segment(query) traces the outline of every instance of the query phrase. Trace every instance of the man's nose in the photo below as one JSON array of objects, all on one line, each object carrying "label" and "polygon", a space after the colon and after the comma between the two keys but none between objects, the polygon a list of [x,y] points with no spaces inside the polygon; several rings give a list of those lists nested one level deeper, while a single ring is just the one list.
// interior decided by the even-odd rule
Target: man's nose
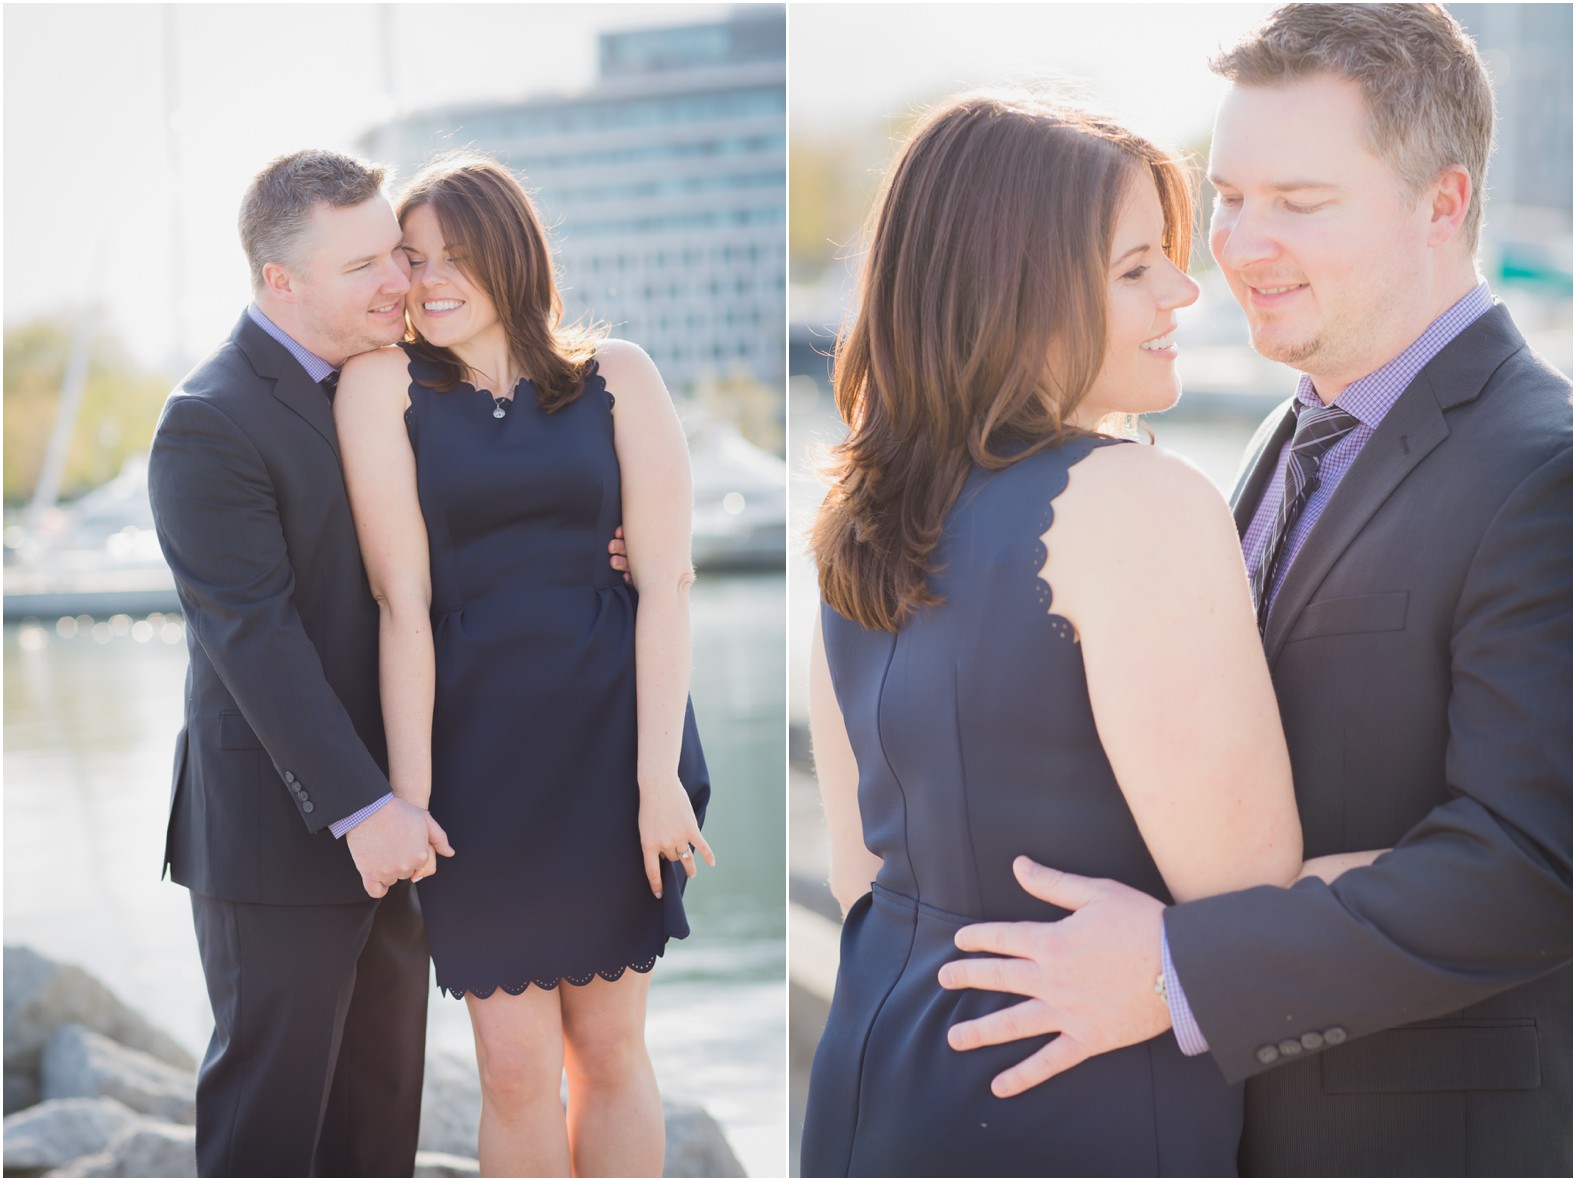
[{"label": "man's nose", "polygon": [[385,293],[400,295],[407,293],[411,287],[411,281],[410,274],[406,266],[391,260],[388,266],[382,289]]},{"label": "man's nose", "polygon": [[1244,206],[1233,210],[1216,212],[1211,231],[1211,249],[1216,261],[1223,267],[1237,269],[1274,257],[1279,248],[1259,212]]}]

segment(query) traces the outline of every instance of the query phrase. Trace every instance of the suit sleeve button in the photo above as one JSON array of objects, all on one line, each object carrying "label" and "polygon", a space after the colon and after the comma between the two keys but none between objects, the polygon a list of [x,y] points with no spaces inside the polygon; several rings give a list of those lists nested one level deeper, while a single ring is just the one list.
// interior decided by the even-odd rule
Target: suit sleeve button
[{"label": "suit sleeve button", "polygon": [[1277,1061],[1280,1055],[1280,1052],[1275,1045],[1265,1045],[1258,1048],[1256,1052],[1256,1058],[1262,1064],[1268,1065]]},{"label": "suit sleeve button", "polygon": [[308,801],[301,804],[302,810],[307,813],[312,813],[315,809],[315,805]]},{"label": "suit sleeve button", "polygon": [[1347,1033],[1342,1027],[1333,1026],[1323,1031],[1323,1038],[1326,1045],[1333,1046],[1343,1043],[1347,1038]]},{"label": "suit sleeve button", "polygon": [[1278,1048],[1281,1055],[1289,1057],[1297,1055],[1301,1053],[1303,1048],[1301,1042],[1295,1039],[1287,1038],[1278,1043]]},{"label": "suit sleeve button", "polygon": [[1319,1033],[1314,1031],[1310,1031],[1303,1034],[1300,1039],[1302,1047],[1311,1051],[1323,1048],[1325,1041],[1324,1037]]},{"label": "suit sleeve button", "polygon": [[283,775],[284,780],[287,784],[294,785],[297,780],[291,771],[286,770]]}]

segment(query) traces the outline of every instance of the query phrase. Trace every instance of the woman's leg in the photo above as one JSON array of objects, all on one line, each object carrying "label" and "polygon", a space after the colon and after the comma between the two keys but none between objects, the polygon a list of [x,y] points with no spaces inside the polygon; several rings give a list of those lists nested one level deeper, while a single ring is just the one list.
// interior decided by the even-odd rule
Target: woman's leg
[{"label": "woman's leg", "polygon": [[560,985],[569,1093],[568,1120],[570,1147],[575,1176],[661,1176],[666,1152],[661,1101],[643,1037],[649,975],[628,970],[617,982],[598,977],[584,987]]},{"label": "woman's leg", "polygon": [[567,985],[556,990],[545,990],[532,986],[517,996],[498,990],[485,1000],[465,995],[475,1037],[482,1094],[482,1110],[478,1140],[481,1176],[548,1177],[569,1176],[570,1154],[560,1090],[563,1069],[564,1029],[559,1000]]}]

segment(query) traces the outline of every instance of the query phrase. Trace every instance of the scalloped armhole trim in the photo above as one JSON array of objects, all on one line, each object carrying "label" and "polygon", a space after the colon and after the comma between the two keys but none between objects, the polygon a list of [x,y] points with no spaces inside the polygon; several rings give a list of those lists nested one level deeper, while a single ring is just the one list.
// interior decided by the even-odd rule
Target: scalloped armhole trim
[{"label": "scalloped armhole trim", "polygon": [[1034,586],[1036,599],[1058,638],[1066,639],[1076,644],[1080,641],[1077,632],[1069,620],[1053,610],[1053,593],[1048,574],[1049,556],[1047,538],[1054,521],[1054,502],[1066,489],[1068,472],[1064,470],[1060,486],[1054,490],[1045,502],[1039,521],[1031,562],[1034,572]]},{"label": "scalloped armhole trim", "polygon": [[582,394],[591,392],[594,383],[600,383],[602,390],[607,396],[607,407],[611,411],[616,401],[614,394],[608,389],[605,376],[601,373],[599,361],[593,356],[583,377]]},{"label": "scalloped armhole trim", "polygon": [[1053,591],[1047,569],[1049,562],[1048,537],[1055,518],[1054,502],[1067,490],[1073,468],[1096,451],[1108,445],[1132,442],[1126,439],[1109,438],[1095,440],[1085,453],[1063,467],[1059,472],[1060,484],[1049,491],[1040,516],[1031,561],[1033,567],[1036,598],[1058,637],[1079,644],[1079,636],[1076,628],[1069,619],[1053,610]]}]

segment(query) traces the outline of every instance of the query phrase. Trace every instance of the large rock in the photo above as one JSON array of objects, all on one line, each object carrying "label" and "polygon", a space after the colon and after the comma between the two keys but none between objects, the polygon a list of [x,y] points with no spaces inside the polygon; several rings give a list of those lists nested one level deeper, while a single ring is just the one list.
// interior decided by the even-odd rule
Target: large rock
[{"label": "large rock", "polygon": [[48,1174],[52,1177],[110,1177],[133,1178],[153,1177],[186,1178],[197,1176],[195,1153],[195,1128],[167,1122],[139,1119],[136,1124],[99,1153],[77,1159]]},{"label": "large rock", "polygon": [[8,1176],[38,1176],[79,1158],[98,1153],[137,1125],[139,1116],[116,1100],[106,1098],[80,1098],[48,1101],[4,1118],[4,1173]]},{"label": "large rock", "polygon": [[474,1159],[477,1151],[477,1135],[481,1104],[480,1087],[476,1064],[472,1057],[439,1050],[430,1052],[426,1058],[418,1149]]},{"label": "large rock", "polygon": [[83,1025],[124,1046],[144,1052],[169,1065],[190,1072],[197,1063],[179,1043],[116,998],[105,986],[77,966],[57,963],[23,946],[6,946],[4,953],[4,1110],[7,1115],[38,1100],[39,1094],[37,1074],[44,1045],[59,1027],[72,1023]]},{"label": "large rock", "polygon": [[[482,1096],[475,1064],[471,1057],[435,1050],[427,1056],[423,1094],[419,1150],[474,1160]],[[663,1100],[667,1145],[664,1175],[668,1177],[745,1177],[745,1172],[729,1146],[720,1126],[700,1105]],[[471,1175],[436,1173],[430,1175]]]},{"label": "large rock", "polygon": [[416,1154],[414,1173],[414,1177],[479,1177],[479,1162],[473,1157],[421,1150]]},{"label": "large rock", "polygon": [[728,1144],[720,1124],[698,1104],[668,1101],[664,1100],[664,1119],[666,1135],[666,1153],[663,1177],[745,1177],[745,1171]]},{"label": "large rock", "polygon": [[43,1099],[102,1096],[116,1099],[137,1112],[188,1125],[195,1122],[195,1078],[192,1072],[175,1068],[142,1051],[129,1049],[83,1026],[71,1023],[58,1029],[47,1042],[41,1056],[40,1082]]}]

